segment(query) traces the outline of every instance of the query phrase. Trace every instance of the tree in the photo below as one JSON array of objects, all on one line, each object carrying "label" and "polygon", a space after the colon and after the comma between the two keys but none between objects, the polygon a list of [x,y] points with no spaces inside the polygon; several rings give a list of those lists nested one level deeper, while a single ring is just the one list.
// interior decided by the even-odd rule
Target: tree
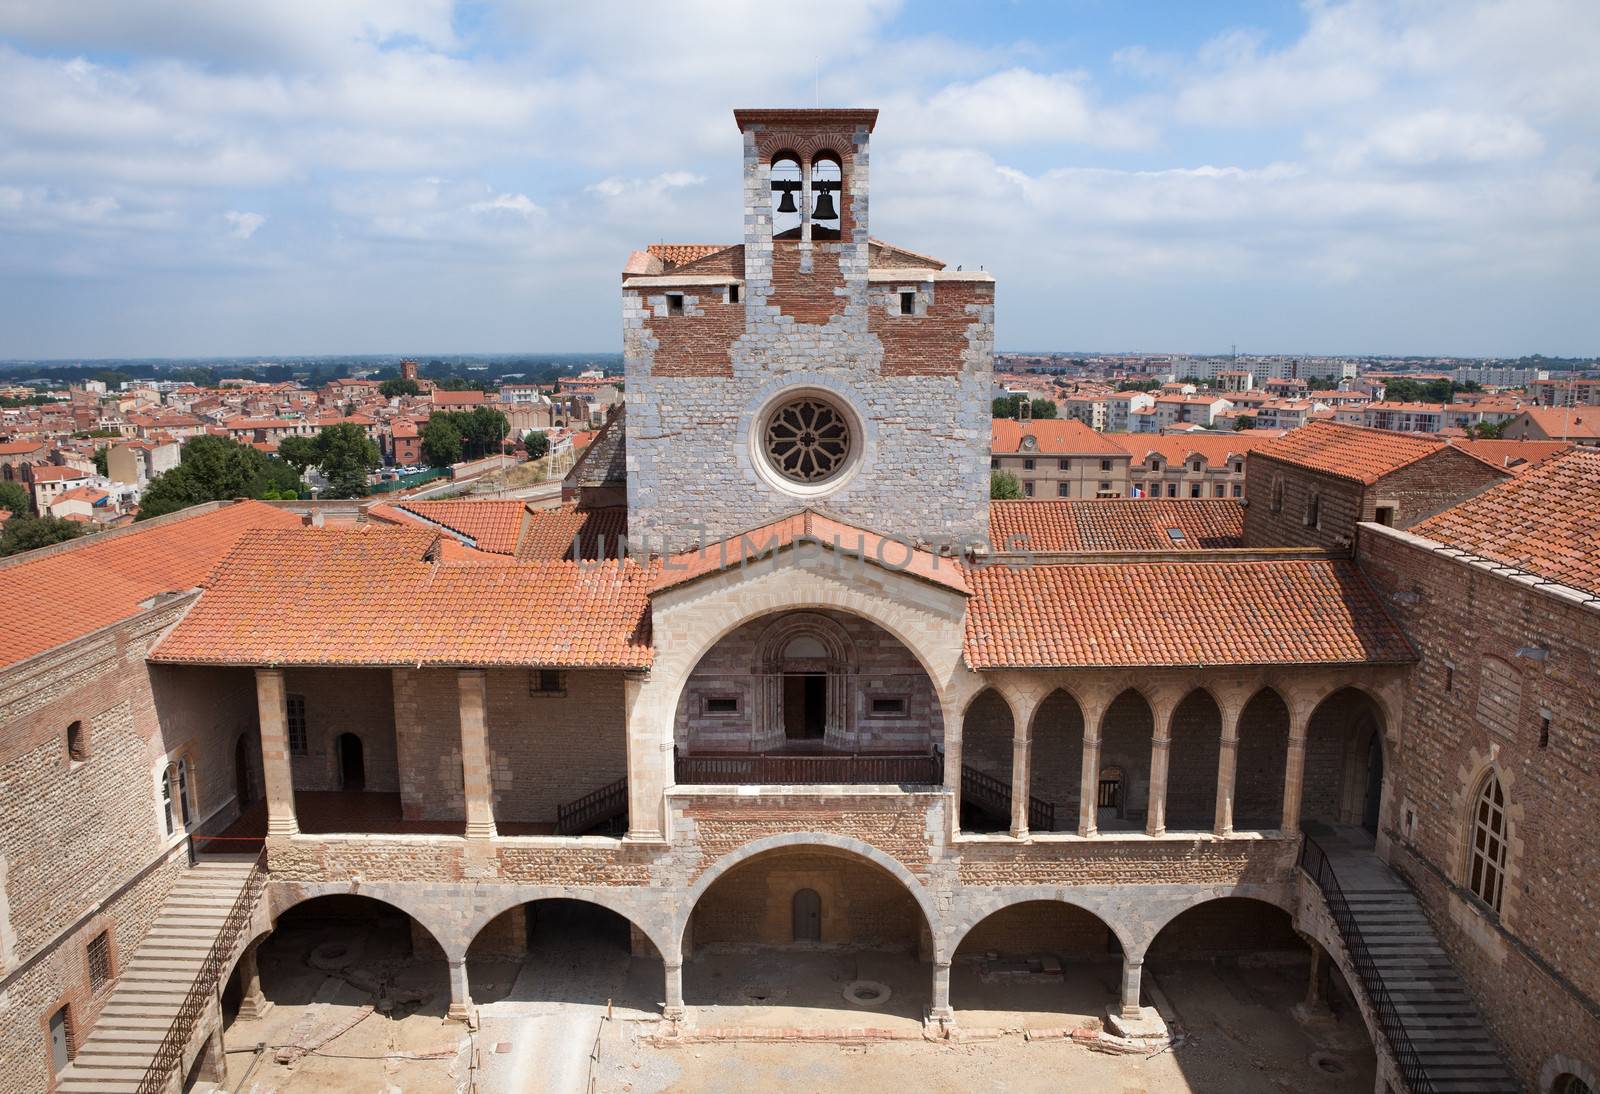
[{"label": "tree", "polygon": [[315,438],[301,435],[291,435],[281,439],[278,448],[278,456],[302,475],[310,467],[318,464],[318,448]]},{"label": "tree", "polygon": [[1481,422],[1469,428],[1469,434],[1476,439],[1500,439],[1503,435],[1505,427],[1508,423],[1507,420],[1493,424]]},{"label": "tree", "polygon": [[13,519],[27,516],[30,511],[30,502],[28,490],[17,482],[0,481],[0,509],[10,510]]},{"label": "tree", "polygon": [[83,534],[84,528],[80,523],[52,517],[20,516],[7,521],[0,533],[0,557],[34,549],[70,540]]},{"label": "tree", "polygon": [[991,473],[991,499],[998,500],[1015,500],[1025,497],[1020,483],[1016,476],[1006,470],[994,469]]},{"label": "tree", "polygon": [[108,446],[98,446],[95,451],[93,458],[97,474],[104,478],[109,478],[108,459]]},{"label": "tree", "polygon": [[[430,423],[441,420],[449,423],[456,433],[466,458],[478,458],[498,451],[509,429],[509,422],[504,414],[487,407],[477,407],[470,411],[450,412],[437,412],[430,416]],[[458,456],[453,462],[459,461],[464,456]]]},{"label": "tree", "polygon": [[1235,419],[1234,431],[1243,431],[1255,428],[1255,420],[1253,416],[1241,415]]},{"label": "tree", "polygon": [[447,373],[436,381],[435,386],[438,390],[451,391],[486,390],[482,384],[474,380],[456,376]]},{"label": "tree", "polygon": [[368,492],[367,475],[369,469],[382,461],[379,449],[359,424],[342,422],[322,429],[315,437],[316,464],[330,484],[325,496],[333,498],[351,498],[365,496]]},{"label": "tree", "polygon": [[206,435],[192,438],[184,444],[179,465],[155,477],[146,488],[141,498],[139,520],[146,519],[209,501],[237,498],[267,498],[270,492],[275,496],[298,496],[301,481],[295,470],[282,460],[270,457],[256,449],[222,437]]},{"label": "tree", "polygon": [[1028,396],[1017,394],[994,399],[992,405],[992,418],[1014,419],[1019,416],[1022,404],[1027,400],[1032,417],[1036,419],[1053,419],[1057,417],[1057,406],[1053,400],[1035,397],[1030,400]]},{"label": "tree", "polygon": [[1337,384],[1333,379],[1325,377],[1312,377],[1307,380],[1308,386],[1308,390],[1312,391],[1325,390],[1336,390]]},{"label": "tree", "polygon": [[420,392],[419,385],[413,380],[401,378],[384,380],[379,386],[379,394],[386,399],[390,399],[403,396],[417,396]]},{"label": "tree", "polygon": [[427,424],[421,432],[421,450],[424,460],[432,467],[446,467],[461,461],[463,456],[462,436],[451,420],[456,415],[446,414],[436,414],[431,416]]},{"label": "tree", "polygon": [[548,436],[543,430],[531,430],[524,436],[524,445],[530,459],[535,460],[540,459],[548,453],[550,446]]}]

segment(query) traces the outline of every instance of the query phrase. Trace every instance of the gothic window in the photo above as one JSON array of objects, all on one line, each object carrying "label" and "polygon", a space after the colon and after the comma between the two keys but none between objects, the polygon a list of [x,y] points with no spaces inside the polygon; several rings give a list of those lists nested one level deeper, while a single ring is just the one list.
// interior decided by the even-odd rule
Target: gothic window
[{"label": "gothic window", "polygon": [[846,467],[852,448],[852,432],[846,417],[837,407],[819,397],[806,395],[782,404],[768,417],[765,428],[763,448],[770,465],[782,476],[792,482],[807,485],[823,483],[837,476]]},{"label": "gothic window", "polygon": [[1468,869],[1468,890],[1495,912],[1500,912],[1506,864],[1507,831],[1504,794],[1498,778],[1492,773],[1485,778],[1477,795],[1471,819],[1471,840]]},{"label": "gothic window", "polygon": [[1306,502],[1303,520],[1305,526],[1316,529],[1320,529],[1320,495],[1312,491]]}]

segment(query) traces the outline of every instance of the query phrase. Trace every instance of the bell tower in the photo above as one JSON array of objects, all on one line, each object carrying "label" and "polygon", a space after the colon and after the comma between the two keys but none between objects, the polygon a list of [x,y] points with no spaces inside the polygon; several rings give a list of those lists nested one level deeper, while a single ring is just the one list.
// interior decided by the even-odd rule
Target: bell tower
[{"label": "bell tower", "polygon": [[803,508],[818,509],[853,524],[913,542],[959,545],[980,541],[987,533],[989,418],[995,282],[989,274],[946,270],[940,260],[872,239],[869,233],[869,144],[878,111],[867,109],[752,109],[733,112],[742,137],[742,243],[725,245],[660,244],[633,254],[623,274],[629,527],[634,549],[660,552],[738,533]]}]

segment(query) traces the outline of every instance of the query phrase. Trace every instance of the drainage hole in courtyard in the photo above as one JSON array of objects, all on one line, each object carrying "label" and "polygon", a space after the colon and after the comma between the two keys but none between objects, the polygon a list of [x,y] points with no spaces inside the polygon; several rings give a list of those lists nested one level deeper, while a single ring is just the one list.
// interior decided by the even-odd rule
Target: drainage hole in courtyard
[{"label": "drainage hole in courtyard", "polygon": [[876,1006],[886,1003],[891,995],[891,990],[887,985],[880,982],[864,980],[856,980],[846,986],[843,993],[846,1000],[855,1005],[865,1007]]},{"label": "drainage hole in courtyard", "polygon": [[1328,1074],[1343,1074],[1346,1069],[1344,1064],[1338,1058],[1327,1053],[1317,1052],[1310,1055],[1309,1062],[1313,1069]]}]

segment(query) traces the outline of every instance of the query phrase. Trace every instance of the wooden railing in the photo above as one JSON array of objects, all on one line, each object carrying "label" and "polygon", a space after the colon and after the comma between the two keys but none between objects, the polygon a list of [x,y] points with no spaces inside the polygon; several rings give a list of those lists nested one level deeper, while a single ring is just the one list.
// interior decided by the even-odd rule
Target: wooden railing
[{"label": "wooden railing", "polygon": [[138,1094],[160,1094],[168,1088],[172,1076],[181,1069],[185,1050],[201,1019],[216,997],[222,970],[249,923],[266,881],[263,852],[256,859],[236,900],[222,923],[217,936],[137,1088]]},{"label": "wooden railing", "polygon": [[765,784],[788,785],[855,784],[940,785],[944,777],[940,757],[931,753],[775,753],[679,753],[676,758],[676,781],[681,784]]},{"label": "wooden railing", "polygon": [[1353,913],[1344,895],[1325,851],[1308,835],[1304,835],[1298,864],[1321,891],[1389,1044],[1410,1094],[1433,1094],[1434,1088],[1395,1004],[1390,996]]},{"label": "wooden railing", "polygon": [[[973,767],[964,764],[962,768],[962,800],[971,802],[997,817],[1009,821],[1012,804],[1012,791],[1010,785]],[[1031,796],[1028,800],[1028,825],[1030,830],[1049,832],[1055,828],[1055,807],[1053,802]]]},{"label": "wooden railing", "polygon": [[566,804],[558,806],[556,832],[560,835],[578,835],[588,832],[605,823],[626,817],[628,806],[626,776]]}]

